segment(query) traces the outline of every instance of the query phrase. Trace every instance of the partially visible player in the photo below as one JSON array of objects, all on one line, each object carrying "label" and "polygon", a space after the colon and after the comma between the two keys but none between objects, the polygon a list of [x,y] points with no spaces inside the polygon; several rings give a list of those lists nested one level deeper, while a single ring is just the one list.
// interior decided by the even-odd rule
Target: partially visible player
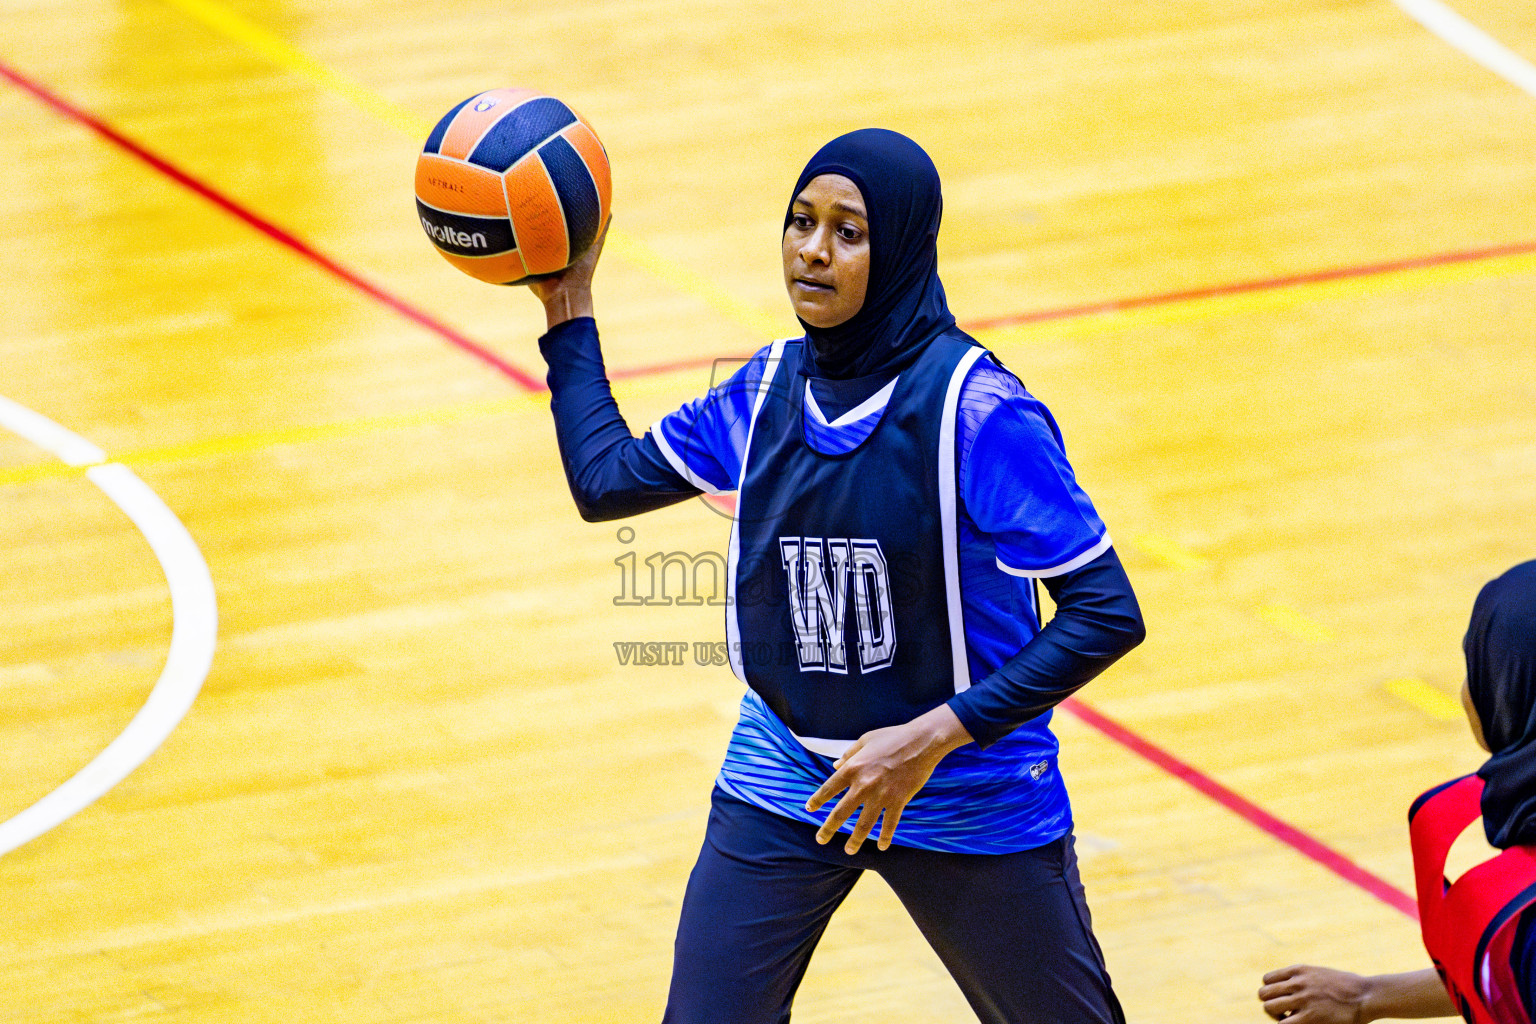
[{"label": "partially visible player", "polygon": [[[1462,1017],[1473,1024],[1530,1024],[1536,1005],[1536,764],[1536,561],[1522,563],[1486,585],[1478,595],[1464,643],[1468,677],[1461,696],[1475,740],[1493,755],[1475,774],[1441,784],[1418,798],[1409,813],[1421,922],[1425,945],[1436,967],[1403,974],[1364,977],[1330,968],[1294,966],[1266,974],[1258,994],[1269,1016],[1295,1024],[1350,1024],[1387,1018]],[[1453,842],[1481,816],[1488,843],[1504,851],[1448,884],[1443,870]]]},{"label": "partially visible player", "polygon": [[[576,503],[588,520],[615,519],[707,491],[739,493],[729,560],[728,653],[748,690],[718,778],[703,847],[684,896],[665,1020],[674,1024],[782,1024],[826,922],[866,869],[877,872],[893,888],[985,1023],[1124,1022],[1090,923],[1072,844],[1072,819],[1049,725],[1051,708],[1142,640],[1141,614],[1105,527],[1075,478],[1048,410],[955,324],[936,270],[941,188],[933,163],[910,138],[868,129],[835,139],[813,157],[792,191],[781,237],[785,284],[806,336],[765,347],[725,384],[633,438],[608,391],[591,307],[595,251],[559,278],[530,285],[544,303],[550,330],[542,339],[561,454]],[[1050,590],[1058,611],[1041,629],[1035,581]]]}]

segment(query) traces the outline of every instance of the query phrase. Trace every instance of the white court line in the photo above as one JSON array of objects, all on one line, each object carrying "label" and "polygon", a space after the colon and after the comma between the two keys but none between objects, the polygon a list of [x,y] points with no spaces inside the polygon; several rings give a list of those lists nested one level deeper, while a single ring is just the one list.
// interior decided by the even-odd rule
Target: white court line
[{"label": "white court line", "polygon": [[1439,0],[1392,0],[1397,6],[1431,32],[1481,65],[1536,98],[1536,66],[1509,49]]},{"label": "white court line", "polygon": [[195,541],[170,509],[127,466],[106,462],[106,455],[98,446],[35,412],[0,395],[0,425],[45,449],[71,465],[90,465],[85,475],[134,522],[147,540],[166,577],[170,591],[173,620],[172,635],[165,665],[145,704],[116,739],[79,772],[45,797],[0,825],[0,856],[21,846],[83,810],[127,776],[161,746],[189,710],[210,670],[217,632],[216,596],[209,569]]}]

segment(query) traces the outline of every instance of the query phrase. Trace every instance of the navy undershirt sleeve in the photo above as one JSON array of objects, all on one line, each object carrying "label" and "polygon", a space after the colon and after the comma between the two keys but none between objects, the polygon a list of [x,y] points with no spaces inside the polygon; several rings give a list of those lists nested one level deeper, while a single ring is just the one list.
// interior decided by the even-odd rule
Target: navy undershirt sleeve
[{"label": "navy undershirt sleeve", "polygon": [[979,747],[986,748],[1017,727],[1051,709],[1140,643],[1145,638],[1145,628],[1135,594],[1113,547],[1076,570],[1042,580],[1057,606],[1055,616],[1013,658],[975,685],[956,695],[948,703]]},{"label": "navy undershirt sleeve", "polygon": [[682,501],[701,492],[671,468],[651,434],[634,438],[611,393],[602,358],[596,324],[592,318],[576,318],[554,327],[539,340],[540,351],[550,367],[547,378],[558,445],[568,483],[581,517],[591,523],[626,517]]}]

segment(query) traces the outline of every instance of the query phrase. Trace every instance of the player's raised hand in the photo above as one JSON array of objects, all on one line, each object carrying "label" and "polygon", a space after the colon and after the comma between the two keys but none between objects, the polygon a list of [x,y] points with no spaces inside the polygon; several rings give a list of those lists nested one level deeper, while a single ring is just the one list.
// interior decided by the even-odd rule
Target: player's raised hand
[{"label": "player's raised hand", "polygon": [[588,250],[575,262],[560,272],[526,279],[527,287],[544,304],[548,327],[552,328],[558,324],[580,317],[593,315],[592,282],[611,220],[611,215]]},{"label": "player's raised hand", "polygon": [[856,853],[877,822],[884,816],[877,847],[888,849],[905,806],[927,782],[940,760],[950,751],[973,740],[948,705],[942,705],[907,724],[870,731],[858,739],[834,765],[834,772],[806,804],[813,813],[839,793],[844,793],[818,831],[817,842],[826,845],[848,819],[862,807],[853,832],[845,844],[845,853]]}]

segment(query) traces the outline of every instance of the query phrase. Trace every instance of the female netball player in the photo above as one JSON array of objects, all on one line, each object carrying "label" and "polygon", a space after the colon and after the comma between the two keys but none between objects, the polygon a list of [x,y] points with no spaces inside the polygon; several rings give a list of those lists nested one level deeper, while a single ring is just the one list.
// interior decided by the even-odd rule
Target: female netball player
[{"label": "female netball player", "polygon": [[[1270,1016],[1296,1024],[1349,1024],[1380,1019],[1460,1016],[1473,1024],[1531,1024],[1536,1002],[1536,806],[1536,561],[1522,563],[1485,586],[1476,600],[1464,645],[1468,676],[1461,696],[1475,740],[1493,756],[1474,774],[1439,785],[1418,798],[1409,813],[1422,931],[1434,968],[1405,974],[1365,977],[1326,968],[1295,966],[1266,974],[1258,995]],[[1448,884],[1444,872],[1447,854],[1459,835],[1481,816],[1488,844],[1504,851]]]},{"label": "female netball player", "polygon": [[[1050,413],[954,323],[936,270],[941,186],[933,163],[913,141],[891,131],[863,130],[832,141],[812,158],[793,188],[781,241],[786,288],[806,336],[764,348],[725,384],[633,438],[609,393],[591,309],[595,250],[558,278],[530,285],[545,304],[550,330],[542,339],[559,446],[576,504],[589,521],[623,517],[707,491],[738,493],[731,538],[727,635],[732,666],[749,688],[715,788],[704,843],[684,897],[665,1021],[677,1024],[781,1024],[828,919],[866,869],[890,883],[983,1021],[997,1024],[1123,1021],[1090,922],[1073,850],[1071,816],[1049,727],[1051,708],[1143,639],[1137,602],[1098,514],[1077,484]],[[1049,589],[1059,610],[1041,630],[1034,580]]]}]

